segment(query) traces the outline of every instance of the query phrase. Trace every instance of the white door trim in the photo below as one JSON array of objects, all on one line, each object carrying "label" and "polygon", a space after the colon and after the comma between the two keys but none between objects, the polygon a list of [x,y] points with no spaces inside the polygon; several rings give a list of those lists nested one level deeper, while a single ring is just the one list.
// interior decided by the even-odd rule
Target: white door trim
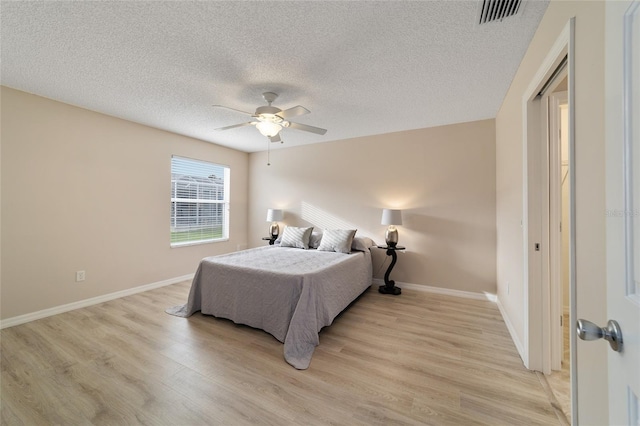
[{"label": "white door trim", "polygon": [[[542,160],[546,156],[548,161],[548,143],[542,132],[541,109],[538,94],[564,56],[568,56],[569,149],[569,179],[572,190],[570,197],[570,298],[570,323],[575,323],[576,284],[575,279],[575,182],[575,105],[574,101],[575,89],[575,17],[568,21],[531,81],[522,98],[523,124],[523,249],[524,315],[524,345],[523,362],[527,368],[539,371],[550,371],[550,364],[545,365],[545,353],[550,350],[549,316],[550,308],[548,270],[549,226],[548,222],[548,205],[545,204],[545,196],[548,203],[548,173],[544,177]],[[576,348],[575,333],[571,333],[571,358],[572,418],[577,420],[577,388],[575,346]],[[535,243],[541,244],[539,252],[535,250]],[[540,204],[546,205],[547,210],[543,212]]]}]

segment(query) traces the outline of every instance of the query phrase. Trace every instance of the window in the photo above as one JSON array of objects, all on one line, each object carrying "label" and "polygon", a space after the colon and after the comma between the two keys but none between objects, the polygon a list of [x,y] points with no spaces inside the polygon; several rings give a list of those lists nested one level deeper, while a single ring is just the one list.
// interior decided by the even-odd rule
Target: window
[{"label": "window", "polygon": [[223,240],[228,240],[229,206],[229,191],[230,171],[229,167],[196,160],[172,156],[171,165],[171,223],[170,227],[172,247]]}]

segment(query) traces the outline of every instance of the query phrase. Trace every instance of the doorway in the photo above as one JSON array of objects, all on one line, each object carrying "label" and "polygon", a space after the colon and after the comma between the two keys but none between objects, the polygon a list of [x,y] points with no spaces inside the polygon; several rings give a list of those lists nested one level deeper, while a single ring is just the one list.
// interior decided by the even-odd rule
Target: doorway
[{"label": "doorway", "polygon": [[567,84],[568,80],[566,69],[559,73],[550,86],[550,94],[544,95],[548,109],[548,125],[549,217],[549,256],[550,338],[550,370],[546,377],[553,396],[569,423],[571,423],[571,391],[570,368],[571,358],[569,337],[570,333],[570,241],[571,217],[569,208],[571,191],[569,175],[569,110]]},{"label": "doorway", "polygon": [[[575,116],[574,111],[575,59],[573,45],[576,18],[571,18],[536,72],[523,97],[524,141],[523,147],[524,165],[523,186],[524,192],[523,221],[525,296],[525,336],[523,360],[527,368],[544,373],[539,376],[546,383],[554,370],[561,371],[563,358],[567,373],[561,382],[568,391],[563,405],[547,385],[548,395],[553,405],[558,408],[558,415],[569,422],[569,418],[577,419],[576,335],[560,325],[574,324],[576,320],[575,219]],[[562,170],[559,136],[555,147],[551,148],[550,127],[556,114],[550,114],[549,97],[555,92],[566,91],[567,139],[566,167]],[[562,283],[562,234],[568,236],[568,267],[563,268],[569,277],[568,305],[569,321],[564,317],[564,298]],[[565,174],[568,195],[568,214],[571,219],[562,223],[561,182]],[[558,347],[563,348],[565,336],[569,338],[568,353]],[[557,126],[555,132],[559,131],[561,117],[557,114]],[[571,407],[561,411],[561,405]],[[562,87],[566,77],[566,88]]]}]

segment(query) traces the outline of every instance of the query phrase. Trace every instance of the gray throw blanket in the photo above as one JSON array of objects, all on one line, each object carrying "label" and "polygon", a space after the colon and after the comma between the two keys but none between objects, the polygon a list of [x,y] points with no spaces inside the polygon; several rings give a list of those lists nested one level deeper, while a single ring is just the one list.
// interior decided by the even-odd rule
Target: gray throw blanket
[{"label": "gray throw blanket", "polygon": [[315,348],[319,343],[318,333],[322,328],[331,324],[334,318],[371,285],[372,279],[371,253],[367,251],[348,254],[274,246],[268,246],[202,259],[193,280],[187,304],[170,308],[165,311],[175,316],[187,317],[198,311],[264,330],[283,343],[285,360],[297,369],[308,369]]}]

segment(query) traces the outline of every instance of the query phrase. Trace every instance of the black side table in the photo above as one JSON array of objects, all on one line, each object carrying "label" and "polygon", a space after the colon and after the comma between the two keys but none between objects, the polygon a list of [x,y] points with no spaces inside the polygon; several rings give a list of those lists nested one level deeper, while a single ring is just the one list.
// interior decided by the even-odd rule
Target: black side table
[{"label": "black side table", "polygon": [[277,238],[278,237],[263,237],[262,240],[267,241],[269,241],[269,245],[273,245]]},{"label": "black side table", "polygon": [[395,281],[388,278],[390,274],[397,261],[397,255],[396,251],[405,250],[405,247],[401,246],[397,246],[393,247],[389,246],[377,246],[377,248],[386,250],[386,255],[392,257],[391,262],[384,276],[385,286],[379,286],[379,292],[384,294],[401,295],[401,288],[395,286]]}]

